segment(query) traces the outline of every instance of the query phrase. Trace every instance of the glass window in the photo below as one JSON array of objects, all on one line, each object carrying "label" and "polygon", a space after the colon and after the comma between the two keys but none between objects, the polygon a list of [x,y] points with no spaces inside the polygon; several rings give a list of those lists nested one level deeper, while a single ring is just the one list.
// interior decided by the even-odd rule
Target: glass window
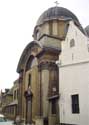
[{"label": "glass window", "polygon": [[72,95],[71,97],[72,103],[72,113],[79,113],[79,95],[77,93],[76,95]]}]

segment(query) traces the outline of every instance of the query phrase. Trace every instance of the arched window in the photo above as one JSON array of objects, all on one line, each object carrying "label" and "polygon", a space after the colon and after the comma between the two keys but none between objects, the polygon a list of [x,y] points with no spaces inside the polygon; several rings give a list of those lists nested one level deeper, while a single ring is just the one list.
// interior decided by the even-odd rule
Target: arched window
[{"label": "arched window", "polygon": [[[26,70],[24,70],[28,73],[26,74],[27,76],[27,82],[28,80],[27,85],[28,88],[31,87],[32,79],[32,72],[31,74],[32,70],[29,70],[38,65],[38,63],[37,58],[31,55],[27,62],[26,66]],[[31,71],[31,72],[30,73],[30,71]]]},{"label": "arched window", "polygon": [[75,45],[75,41],[76,40],[72,39],[70,41],[70,47],[74,47]]}]

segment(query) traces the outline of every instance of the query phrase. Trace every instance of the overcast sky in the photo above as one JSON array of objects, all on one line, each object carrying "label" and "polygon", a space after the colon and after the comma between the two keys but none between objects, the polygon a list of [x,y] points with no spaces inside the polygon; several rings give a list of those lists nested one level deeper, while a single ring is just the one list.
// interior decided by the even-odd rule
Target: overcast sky
[{"label": "overcast sky", "polygon": [[[18,78],[18,74],[16,72],[18,62],[20,58],[22,52],[25,47],[29,42],[33,40],[32,36],[34,27],[35,27],[37,20],[42,13],[47,9],[50,7],[55,6],[54,2],[57,0],[0,0],[0,89],[8,88],[12,87],[14,81]],[[61,3],[59,5],[59,6],[64,7],[72,11],[78,18],[83,27],[86,27],[89,23],[89,0],[61,0],[57,2]]]}]

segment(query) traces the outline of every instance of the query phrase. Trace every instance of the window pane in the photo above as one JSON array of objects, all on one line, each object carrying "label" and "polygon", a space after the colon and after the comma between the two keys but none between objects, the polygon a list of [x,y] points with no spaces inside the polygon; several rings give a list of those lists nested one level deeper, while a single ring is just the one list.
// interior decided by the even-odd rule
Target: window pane
[{"label": "window pane", "polygon": [[73,95],[71,96],[72,102],[72,113],[79,113],[79,98],[78,93],[77,95]]}]

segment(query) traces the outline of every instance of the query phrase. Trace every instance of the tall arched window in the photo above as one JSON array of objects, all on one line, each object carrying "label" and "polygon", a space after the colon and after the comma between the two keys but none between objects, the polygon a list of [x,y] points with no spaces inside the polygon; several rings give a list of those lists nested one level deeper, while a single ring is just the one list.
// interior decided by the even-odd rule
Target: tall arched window
[{"label": "tall arched window", "polygon": [[26,65],[26,69],[25,72],[26,70],[27,80],[27,86],[28,88],[31,87],[32,79],[32,70],[29,70],[38,65],[38,63],[37,58],[31,55],[28,60]]}]

